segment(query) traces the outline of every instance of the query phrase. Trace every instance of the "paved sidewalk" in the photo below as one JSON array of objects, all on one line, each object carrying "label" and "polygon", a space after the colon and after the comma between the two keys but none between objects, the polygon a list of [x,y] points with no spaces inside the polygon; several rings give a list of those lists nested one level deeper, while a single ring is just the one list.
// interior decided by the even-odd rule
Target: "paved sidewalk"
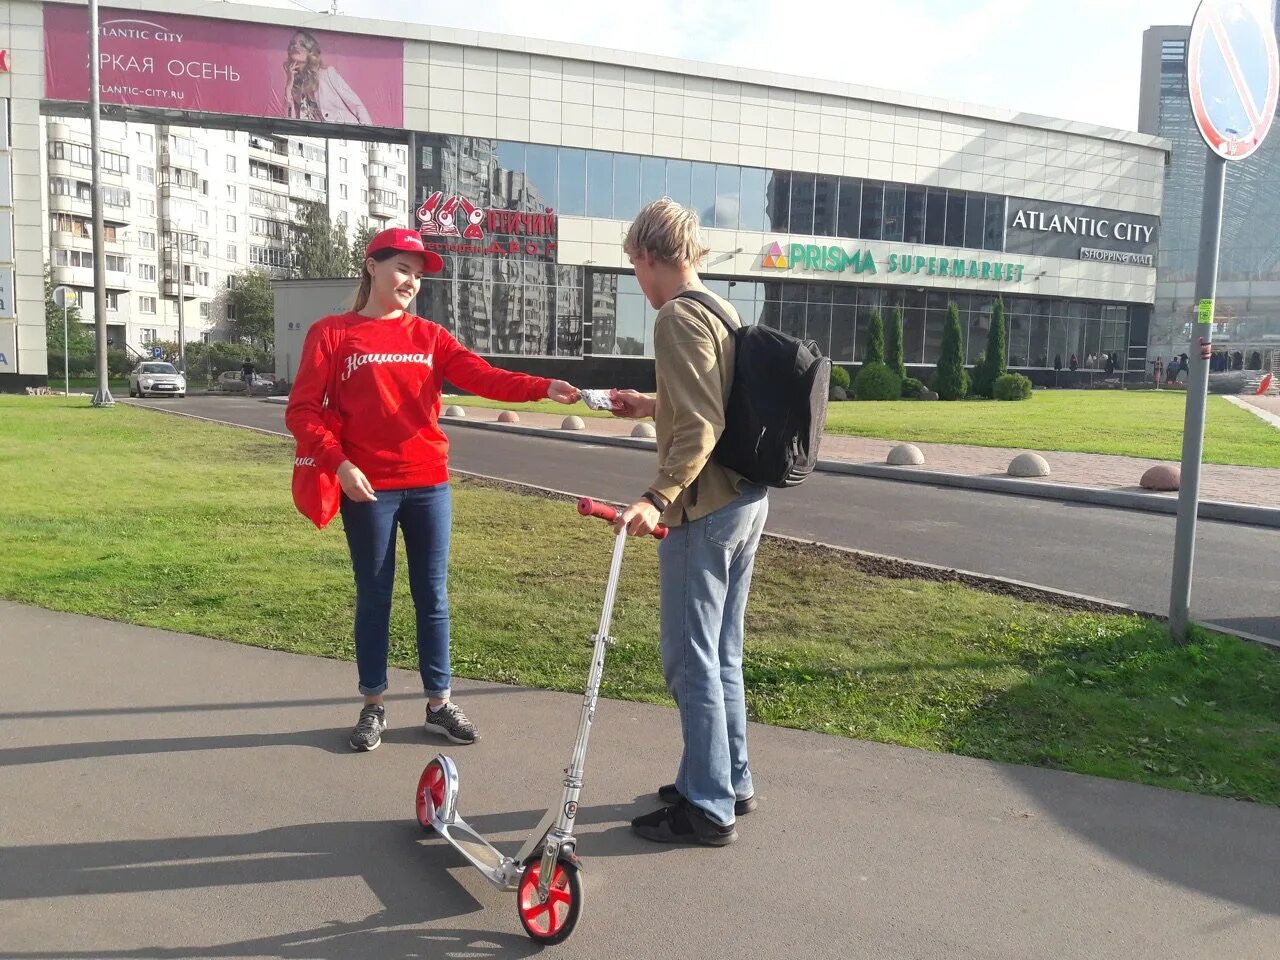
[{"label": "paved sidewalk", "polygon": [[[1083,453],[1044,452],[1052,471],[1046,482],[1098,488],[1138,491],[1141,476],[1151,467],[1167,461]],[[1280,469],[1205,464],[1202,468],[1201,498],[1280,508]],[[1007,476],[1008,463],[1025,449],[1001,448],[945,444],[917,443],[927,462],[919,470],[979,476]],[[897,441],[853,437],[828,434],[822,442],[822,457],[833,460],[882,464]],[[635,425],[633,421],[583,417],[587,433],[627,437]],[[546,429],[559,429],[566,414],[519,413],[521,425]],[[466,407],[466,397],[451,400],[465,409],[470,419],[495,421],[500,411],[482,407]]]},{"label": "paved sidewalk", "polygon": [[[422,766],[441,747],[422,732],[417,675],[395,671],[389,701],[390,731],[374,754],[353,754],[344,743],[356,710],[353,665],[0,603],[0,898],[0,957],[27,960],[122,958],[518,958],[538,953],[519,928],[513,896],[492,889],[445,844],[417,828],[411,799]],[[654,805],[649,791],[669,777],[677,759],[678,721],[671,709],[602,700],[593,733],[579,824],[587,903],[577,934],[553,953],[559,958],[776,960],[781,957],[893,960],[1274,960],[1280,937],[1280,810],[1056,772],[997,764],[759,726],[750,731],[760,808],[740,823],[741,842],[724,850],[660,848],[632,837],[627,820]],[[461,809],[476,827],[513,850],[555,799],[582,697],[461,681],[457,695],[485,734],[474,748],[449,748],[461,766]]]}]

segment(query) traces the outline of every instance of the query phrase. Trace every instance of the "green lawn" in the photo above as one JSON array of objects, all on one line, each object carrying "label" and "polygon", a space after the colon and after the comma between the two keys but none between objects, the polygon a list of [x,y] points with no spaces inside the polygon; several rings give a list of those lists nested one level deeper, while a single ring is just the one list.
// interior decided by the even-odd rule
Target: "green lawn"
[{"label": "green lawn", "polygon": [[[1170,460],[1180,460],[1186,394],[1169,391],[1125,391],[1043,390],[1024,402],[965,401],[952,403],[907,401],[885,402],[842,402],[830,404],[827,429],[834,434],[915,442],[948,443],[1054,451],[1098,453]],[[1205,438],[1205,462],[1280,468],[1280,431],[1217,396],[1209,396]],[[577,403],[569,408],[546,400],[533,404],[509,404],[466,396],[453,401],[465,407],[503,408],[564,415],[605,416]]]},{"label": "green lawn", "polygon": [[[763,722],[936,750],[1064,769],[1280,805],[1280,658],[1272,651],[1201,632],[1187,648],[1173,647],[1163,626],[1144,618],[1074,612],[947,583],[886,578],[846,555],[767,541],[761,551],[749,618],[745,670],[751,714]],[[288,491],[292,446],[279,439],[121,406],[93,411],[85,399],[0,397],[0,595],[12,600],[280,649],[349,660],[352,588],[340,523],[320,534],[293,511]],[[581,689],[606,572],[610,539],[603,524],[577,519],[571,504],[458,482],[451,572],[455,667],[460,676],[568,690]],[[610,696],[666,703],[656,643],[655,547],[651,541],[629,544],[604,691]],[[393,622],[393,662],[414,666],[411,607],[402,574]]]}]

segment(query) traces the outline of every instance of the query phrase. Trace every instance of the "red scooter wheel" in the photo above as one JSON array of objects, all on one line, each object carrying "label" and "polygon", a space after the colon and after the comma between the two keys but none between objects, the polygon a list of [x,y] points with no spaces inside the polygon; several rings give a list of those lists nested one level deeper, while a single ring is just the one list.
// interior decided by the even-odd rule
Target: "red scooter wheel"
[{"label": "red scooter wheel", "polygon": [[416,795],[416,812],[419,823],[424,829],[434,830],[433,821],[435,813],[443,807],[445,800],[446,782],[444,770],[438,760],[432,760],[425,768],[420,778]]},{"label": "red scooter wheel", "polygon": [[530,857],[521,878],[517,893],[517,904],[521,922],[528,935],[536,941],[548,945],[560,944],[571,935],[581,914],[583,895],[578,861],[562,856],[556,863],[547,901],[538,903],[538,886],[541,868],[541,856]]}]

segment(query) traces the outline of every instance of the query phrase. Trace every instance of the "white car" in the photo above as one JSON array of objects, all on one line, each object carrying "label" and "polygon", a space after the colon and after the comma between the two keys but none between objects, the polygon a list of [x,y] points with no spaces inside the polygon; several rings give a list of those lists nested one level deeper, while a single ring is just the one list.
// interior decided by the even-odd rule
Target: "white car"
[{"label": "white car", "polygon": [[137,365],[130,375],[129,384],[129,397],[145,397],[153,395],[172,395],[182,398],[186,396],[187,385],[185,379],[171,363],[158,361],[145,361]]}]

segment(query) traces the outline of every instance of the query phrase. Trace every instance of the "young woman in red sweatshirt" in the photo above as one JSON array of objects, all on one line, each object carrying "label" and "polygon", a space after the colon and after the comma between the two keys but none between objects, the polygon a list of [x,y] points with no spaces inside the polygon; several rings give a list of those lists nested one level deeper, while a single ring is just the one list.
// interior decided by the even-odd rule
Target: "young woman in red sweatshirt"
[{"label": "young woman in red sweatshirt", "polygon": [[424,274],[440,272],[444,261],[423,246],[420,234],[404,228],[380,232],[370,243],[354,310],[317,321],[308,332],[286,412],[286,425],[322,468],[336,472],[343,491],[341,510],[356,583],[355,646],[363,708],[349,742],[358,751],[375,750],[387,725],[384,707],[397,526],[403,533],[416,616],[420,672],[428,702],[425,727],[463,745],[479,739],[476,728],[450,698],[449,615],[446,586],[451,520],[451,500],[447,467],[448,441],[438,423],[444,381],[493,400],[530,401],[548,397],[562,403],[574,403],[580,395],[570,383],[496,369],[460,345],[442,326],[409,313]]}]

